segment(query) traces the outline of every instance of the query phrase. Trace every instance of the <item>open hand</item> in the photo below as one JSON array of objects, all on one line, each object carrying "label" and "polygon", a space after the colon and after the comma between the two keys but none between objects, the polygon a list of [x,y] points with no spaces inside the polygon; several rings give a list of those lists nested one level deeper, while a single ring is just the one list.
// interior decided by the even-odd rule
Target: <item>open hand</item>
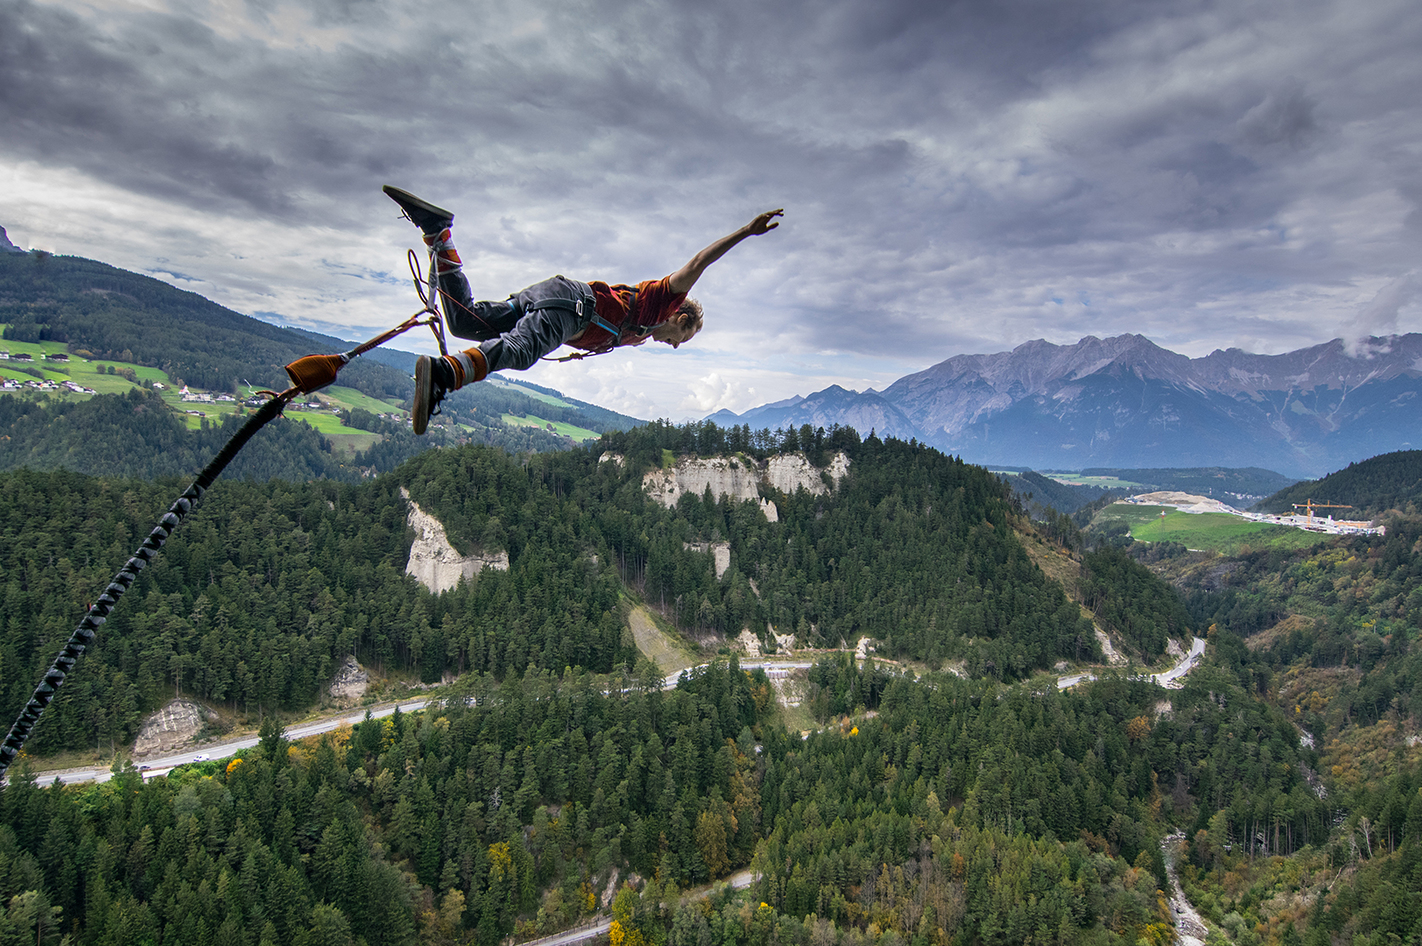
[{"label": "open hand", "polygon": [[767,212],[758,215],[748,226],[750,235],[761,235],[779,226],[779,222],[772,222],[773,218],[784,215],[783,208]]}]

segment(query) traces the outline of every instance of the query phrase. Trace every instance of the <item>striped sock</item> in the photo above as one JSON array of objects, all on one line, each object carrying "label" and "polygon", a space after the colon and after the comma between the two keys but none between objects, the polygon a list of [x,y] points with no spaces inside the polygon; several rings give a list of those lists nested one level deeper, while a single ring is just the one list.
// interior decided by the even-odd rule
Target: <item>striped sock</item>
[{"label": "striped sock", "polygon": [[478,347],[444,356],[442,360],[453,377],[453,383],[447,386],[450,391],[484,379],[487,375],[487,362],[483,353]]},{"label": "striped sock", "polygon": [[437,259],[437,274],[442,275],[459,270],[462,266],[462,262],[452,241],[452,231],[448,226],[436,234],[424,234],[423,239],[431,254]]}]

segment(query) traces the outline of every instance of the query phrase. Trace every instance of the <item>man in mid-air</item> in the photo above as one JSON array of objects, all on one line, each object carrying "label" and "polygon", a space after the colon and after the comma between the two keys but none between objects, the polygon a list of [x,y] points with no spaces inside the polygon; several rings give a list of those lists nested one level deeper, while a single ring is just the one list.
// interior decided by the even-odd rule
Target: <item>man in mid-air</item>
[{"label": "man in mid-air", "polygon": [[445,356],[417,358],[412,425],[416,434],[423,434],[436,407],[449,392],[486,378],[487,373],[506,369],[525,370],[564,343],[594,354],[655,340],[677,347],[692,338],[703,325],[702,306],[686,296],[707,267],[744,239],[776,229],[782,209],[762,213],[745,226],[711,243],[672,275],[631,285],[581,282],[559,276],[534,284],[500,302],[474,302],[451,236],[452,213],[399,188],[387,185],[383,189],[422,232],[424,241],[434,259],[447,328],[453,335],[480,341],[478,346]]}]

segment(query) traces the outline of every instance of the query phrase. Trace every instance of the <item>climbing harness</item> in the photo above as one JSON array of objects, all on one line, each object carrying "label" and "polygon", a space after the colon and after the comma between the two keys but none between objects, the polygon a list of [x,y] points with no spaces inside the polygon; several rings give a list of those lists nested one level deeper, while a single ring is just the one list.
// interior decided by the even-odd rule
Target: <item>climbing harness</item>
[{"label": "climbing harness", "polygon": [[[597,349],[575,352],[558,358],[545,357],[541,360],[556,362],[563,362],[582,359],[610,352],[622,344],[624,338],[634,335],[626,329],[635,316],[637,295],[637,288],[631,287],[626,310],[627,314],[621,326],[614,326],[596,313],[595,300],[577,300],[551,299],[540,302],[540,307],[549,308],[558,308],[574,312],[577,317],[582,320],[585,328],[590,324],[599,328],[612,336],[611,342]],[[591,315],[585,313],[585,301],[591,304]]]},{"label": "climbing harness", "polygon": [[271,397],[241,426],[168,510],[85,615],[36,688],[32,696],[0,746],[0,783],[58,690],[119,601],[143,569],[154,559],[167,540],[229,463],[259,429],[282,413],[285,406],[295,397],[313,392],[334,382],[340,369],[354,358],[419,325],[430,325],[443,355],[446,351],[442,323],[430,300],[439,289],[433,258],[427,284],[422,284],[416,256],[410,250],[409,261],[416,288],[423,307],[399,325],[345,353],[306,356],[285,366],[293,386],[282,392],[262,391]]}]

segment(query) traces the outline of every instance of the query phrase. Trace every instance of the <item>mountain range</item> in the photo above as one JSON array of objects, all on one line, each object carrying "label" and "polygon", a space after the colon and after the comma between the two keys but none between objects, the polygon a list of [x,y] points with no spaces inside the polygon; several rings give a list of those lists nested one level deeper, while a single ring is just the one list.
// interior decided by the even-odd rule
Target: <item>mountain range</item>
[{"label": "mountain range", "polygon": [[1422,444],[1422,418],[1415,400],[1422,391],[1422,333],[1369,338],[1350,345],[1340,339],[1278,355],[1253,354],[1233,347],[1195,359],[1161,348],[1143,336],[1087,337],[1070,346],[1032,340],[1010,351],[983,355],[958,355],[895,382],[883,391],[854,392],[835,385],[810,395],[767,404],[740,415],[722,410],[706,418],[718,424],[772,427],[849,425],[864,433],[916,439],[975,463],[1075,470],[1091,466],[1140,467],[1258,466],[1311,477],[1369,456]]}]

